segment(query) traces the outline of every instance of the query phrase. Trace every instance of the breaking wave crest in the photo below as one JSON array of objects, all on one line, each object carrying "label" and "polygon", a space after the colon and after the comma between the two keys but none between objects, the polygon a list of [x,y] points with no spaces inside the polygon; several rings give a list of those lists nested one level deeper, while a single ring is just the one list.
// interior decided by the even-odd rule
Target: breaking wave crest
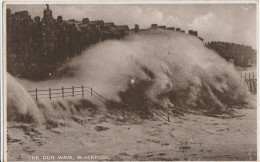
[{"label": "breaking wave crest", "polygon": [[40,123],[44,121],[43,115],[34,101],[32,97],[28,94],[26,89],[19,83],[11,75],[7,73],[7,100],[7,120],[10,121],[17,120],[15,121],[20,121],[35,122]]},{"label": "breaking wave crest", "polygon": [[[206,48],[202,42],[197,37],[175,32],[158,30],[129,36],[122,40],[111,40],[105,41],[94,46],[83,52],[82,55],[73,59],[67,64],[60,68],[60,74],[51,80],[47,81],[34,83],[23,81],[24,87],[38,88],[50,86],[59,87],[69,85],[86,85],[93,88],[107,98],[116,102],[119,102],[135,104],[137,109],[145,107],[149,110],[148,101],[162,106],[171,109],[175,107],[183,107],[187,109],[209,111],[222,112],[231,106],[246,104],[250,103],[251,95],[244,82],[238,75],[233,66],[220,57],[214,52]],[[29,113],[33,116],[42,116],[46,119],[49,116],[42,110],[40,111],[32,99],[20,85],[18,95],[13,86],[15,80],[8,84],[8,115],[10,119],[14,116],[13,109],[23,115],[31,109]],[[42,107],[46,107],[46,104],[52,104],[54,101],[57,106],[61,104],[65,107],[72,107],[68,104],[64,104],[69,100],[59,100],[60,104],[57,104],[57,100],[42,102]],[[55,106],[49,106],[49,112],[54,111]],[[9,75],[8,80],[13,80]],[[22,101],[24,106],[19,106]],[[93,104],[97,104],[95,100]],[[74,102],[75,100],[69,101]]]},{"label": "breaking wave crest", "polygon": [[206,48],[202,42],[196,37],[176,32],[166,31],[152,31],[144,34],[131,36],[122,41],[108,41],[100,44],[84,52],[83,55],[71,61],[66,68],[71,69],[70,74],[82,82],[84,82],[95,88],[100,92],[111,99],[119,101],[125,101],[138,102],[139,99],[141,103],[143,98],[147,98],[152,101],[158,103],[165,103],[168,105],[182,106],[190,108],[213,110],[225,110],[226,106],[229,106],[248,103],[250,94],[244,82],[238,75],[233,66],[220,57],[214,52]]}]

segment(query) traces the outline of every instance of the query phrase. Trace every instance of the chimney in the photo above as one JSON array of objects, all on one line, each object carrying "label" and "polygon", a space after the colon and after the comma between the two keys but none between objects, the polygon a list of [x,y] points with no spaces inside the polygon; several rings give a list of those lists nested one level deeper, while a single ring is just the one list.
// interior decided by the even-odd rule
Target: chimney
[{"label": "chimney", "polygon": [[137,24],[135,24],[135,32],[138,32],[139,30],[139,25]]},{"label": "chimney", "polygon": [[34,19],[35,23],[40,23],[40,16],[36,16]]},{"label": "chimney", "polygon": [[158,25],[156,24],[151,24],[151,28],[154,29],[158,29]]},{"label": "chimney", "polygon": [[189,34],[191,35],[198,36],[198,32],[197,31],[189,30]]},{"label": "chimney", "polygon": [[89,19],[87,18],[83,18],[82,20],[82,24],[88,24],[89,23]]},{"label": "chimney", "polygon": [[59,24],[63,22],[63,20],[62,16],[58,16],[57,19],[57,21]]},{"label": "chimney", "polygon": [[173,27],[168,27],[167,30],[173,30],[174,32],[175,28]]}]

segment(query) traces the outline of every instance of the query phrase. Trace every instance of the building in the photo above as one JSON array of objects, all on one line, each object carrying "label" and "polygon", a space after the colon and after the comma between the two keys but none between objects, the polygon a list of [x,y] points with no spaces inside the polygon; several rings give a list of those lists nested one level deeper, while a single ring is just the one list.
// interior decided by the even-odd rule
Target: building
[{"label": "building", "polygon": [[128,35],[130,30],[128,26],[126,25],[122,25],[120,26],[116,26],[116,30],[123,36],[124,35]]},{"label": "building", "polygon": [[174,31],[176,29],[173,27],[168,27],[167,30],[171,30]]},{"label": "building", "polygon": [[115,32],[116,31],[116,27],[114,23],[112,22],[107,22],[109,23],[104,23],[104,30],[110,32]]},{"label": "building", "polygon": [[198,36],[198,32],[197,31],[189,30],[189,34],[191,35]]},{"label": "building", "polygon": [[82,24],[88,24],[89,22],[89,18],[83,18],[82,20]]},{"label": "building", "polygon": [[137,24],[135,24],[135,26],[134,30],[136,33],[139,32],[139,25]]},{"label": "building", "polygon": [[158,26],[159,29],[166,29],[166,26]]},{"label": "building", "polygon": [[[112,22],[105,22],[102,20],[90,21],[89,18],[84,18],[80,21],[73,19],[67,20],[63,20],[62,16],[57,16],[57,20],[53,18],[51,7],[47,3],[43,13],[43,17],[37,16],[32,20],[31,17],[27,11],[20,11],[13,14],[10,9],[6,9],[7,21],[7,71],[11,74],[34,80],[37,80],[49,77],[49,73],[54,73],[60,65],[68,59],[80,54],[86,48],[93,44],[110,39],[120,39],[130,34],[129,26],[125,25],[116,25]],[[144,33],[149,33],[149,29],[165,29],[175,31],[174,27],[159,26],[156,24],[151,24],[151,27],[147,29],[139,29],[139,25],[135,23],[135,27],[131,30],[131,34]],[[234,45],[230,44],[232,52],[237,50]],[[181,31],[181,29],[177,27],[176,31]]]},{"label": "building", "polygon": [[208,47],[208,48],[213,50],[217,53],[222,57],[228,61],[233,60],[235,66],[247,67],[250,66],[256,65],[256,51],[252,49],[252,47],[247,46],[239,44],[224,42],[219,42],[212,41],[205,45]]},{"label": "building", "polygon": [[151,29],[158,29],[158,25],[156,24],[151,24],[150,30]]},{"label": "building", "polygon": [[92,30],[97,31],[101,31],[103,29],[104,25],[104,21],[102,20],[99,20],[95,21],[89,21],[89,23],[88,24],[91,29]]}]

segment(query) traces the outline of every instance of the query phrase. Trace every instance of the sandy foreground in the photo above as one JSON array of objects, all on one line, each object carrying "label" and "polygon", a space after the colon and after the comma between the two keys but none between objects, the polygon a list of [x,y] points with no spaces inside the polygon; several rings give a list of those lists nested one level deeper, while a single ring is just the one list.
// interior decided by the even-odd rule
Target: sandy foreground
[{"label": "sandy foreground", "polygon": [[256,160],[257,148],[257,128],[256,109],[239,109],[235,114],[239,117],[224,119],[199,115],[187,114],[183,116],[171,117],[170,122],[159,120],[143,120],[140,124],[135,124],[124,122],[115,122],[110,119],[99,116],[86,117],[84,120],[71,121],[52,128],[44,126],[34,126],[31,124],[24,124],[13,122],[8,122],[8,161],[17,160],[22,160],[26,161],[31,160],[65,160],[64,155],[69,160],[98,160],[104,158],[107,160]]}]

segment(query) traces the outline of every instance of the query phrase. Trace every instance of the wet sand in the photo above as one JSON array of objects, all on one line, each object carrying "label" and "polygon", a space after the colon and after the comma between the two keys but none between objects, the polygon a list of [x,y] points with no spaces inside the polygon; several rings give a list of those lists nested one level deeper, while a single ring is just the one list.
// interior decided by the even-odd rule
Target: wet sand
[{"label": "wet sand", "polygon": [[[29,161],[33,157],[38,156],[39,160],[42,160],[43,156],[53,156],[54,160],[59,160],[58,155],[72,156],[70,160],[80,160],[79,157],[83,158],[87,156],[105,156],[109,160],[206,160],[256,160],[257,146],[257,140],[256,109],[243,109],[236,110],[239,117],[233,118],[223,119],[198,115],[187,114],[183,116],[175,117],[171,117],[170,122],[159,120],[144,120],[138,124],[133,124],[125,122],[115,122],[109,118],[102,116],[88,117],[64,123],[60,122],[59,126],[54,126],[50,128],[45,126],[34,126],[30,124],[24,124],[13,122],[8,122],[8,160],[20,160]],[[82,159],[85,160],[99,160],[97,159]]]}]

